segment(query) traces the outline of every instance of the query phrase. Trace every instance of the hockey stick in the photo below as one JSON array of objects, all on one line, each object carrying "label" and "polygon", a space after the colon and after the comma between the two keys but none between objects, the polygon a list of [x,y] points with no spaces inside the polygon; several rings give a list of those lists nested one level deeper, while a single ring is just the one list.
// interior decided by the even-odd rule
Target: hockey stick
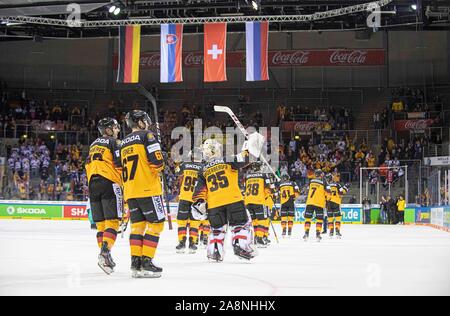
[{"label": "hockey stick", "polygon": [[[249,134],[234,113],[229,107],[223,106],[214,106],[215,113],[216,112],[227,113],[232,119],[239,129],[244,135],[247,140],[249,139]],[[261,161],[267,166],[273,175],[274,175],[278,182],[281,181],[281,180],[273,169],[271,165],[267,162],[266,158],[261,154],[260,157]]]},{"label": "hockey stick", "polygon": [[[162,136],[159,123],[158,117],[158,113],[157,109],[156,100],[152,94],[146,89],[143,86],[139,85],[138,90],[138,92],[146,98],[152,104],[154,112],[155,122],[156,129],[158,142],[162,145]],[[169,230],[173,230],[172,220],[170,212],[170,205],[169,200],[167,195],[168,193],[168,189],[166,176],[163,169],[161,173],[162,180],[162,184],[164,189],[164,199],[166,202],[166,206]]]},{"label": "hockey stick", "polygon": [[279,244],[279,240],[274,226],[272,221],[270,217],[269,216],[269,221],[271,226],[274,233],[275,238],[278,244]]}]

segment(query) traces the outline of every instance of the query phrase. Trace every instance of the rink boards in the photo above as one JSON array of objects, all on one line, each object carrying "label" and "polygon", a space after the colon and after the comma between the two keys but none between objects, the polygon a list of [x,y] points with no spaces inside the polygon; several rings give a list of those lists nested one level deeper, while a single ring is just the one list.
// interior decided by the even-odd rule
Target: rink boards
[{"label": "rink boards", "polygon": [[[0,202],[0,219],[9,219],[62,220],[88,220],[87,206],[86,202],[28,201],[4,200]],[[425,225],[443,229],[448,231],[450,228],[450,206],[430,207],[423,207],[409,206],[406,210],[405,218],[407,223]],[[363,217],[361,206],[360,204],[344,204],[341,208],[343,216],[342,221],[347,224],[361,224]],[[295,221],[299,223],[304,222],[304,216],[305,204],[296,204]],[[177,211],[178,207],[178,203],[170,203],[170,211],[172,218],[176,218]],[[377,220],[373,218],[375,213],[378,217],[377,205],[372,210],[372,223],[377,223]]]}]

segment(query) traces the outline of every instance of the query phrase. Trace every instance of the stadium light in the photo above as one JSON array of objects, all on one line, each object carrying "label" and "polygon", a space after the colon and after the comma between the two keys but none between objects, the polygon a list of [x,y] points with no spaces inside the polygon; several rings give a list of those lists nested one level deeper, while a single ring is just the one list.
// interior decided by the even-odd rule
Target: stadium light
[{"label": "stadium light", "polygon": [[109,7],[109,13],[111,14],[116,10],[116,6],[114,5],[113,5]]},{"label": "stadium light", "polygon": [[117,7],[114,11],[114,15],[118,15],[121,11],[120,7]]},{"label": "stadium light", "polygon": [[417,5],[416,4],[412,4],[411,7],[413,10],[417,10]]}]

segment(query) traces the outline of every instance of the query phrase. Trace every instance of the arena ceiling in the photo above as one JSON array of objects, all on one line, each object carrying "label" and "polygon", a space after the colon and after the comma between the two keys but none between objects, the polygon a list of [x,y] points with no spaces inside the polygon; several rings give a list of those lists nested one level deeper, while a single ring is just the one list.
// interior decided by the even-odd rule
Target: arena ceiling
[{"label": "arena ceiling", "polygon": [[[236,1],[228,0],[163,0],[159,1],[137,0],[106,1],[102,0],[73,0],[69,1],[41,0],[0,0],[0,40],[10,40],[51,37],[77,38],[84,37],[105,37],[117,35],[117,27],[109,22],[151,20],[155,21],[181,19],[188,21],[195,18],[215,17],[225,19],[240,19],[244,17],[266,17],[307,16],[316,13],[330,12],[371,2],[370,0],[243,0]],[[449,29],[449,19],[450,5],[448,0],[387,0],[382,10],[395,12],[395,14],[382,14],[382,28],[413,29]],[[271,31],[316,31],[362,29],[367,28],[366,19],[369,13],[365,9],[340,15],[326,17],[315,20],[271,21]],[[81,20],[93,25],[78,27],[70,27],[56,21],[65,21],[68,16],[68,3],[78,3],[81,13]],[[159,35],[158,22],[153,25],[145,25],[142,31],[144,35]],[[186,23],[185,33],[195,33],[201,31],[201,23]],[[243,32],[243,23],[230,23],[229,32]],[[111,14],[108,9],[112,4],[121,7],[121,12],[117,15]],[[102,21],[103,25],[92,24],[92,23]]]}]

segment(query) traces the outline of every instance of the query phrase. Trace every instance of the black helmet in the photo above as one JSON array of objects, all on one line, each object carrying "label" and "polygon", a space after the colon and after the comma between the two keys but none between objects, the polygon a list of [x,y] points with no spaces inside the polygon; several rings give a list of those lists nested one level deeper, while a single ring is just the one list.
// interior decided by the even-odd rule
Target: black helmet
[{"label": "black helmet", "polygon": [[327,182],[332,182],[333,180],[332,174],[331,173],[327,173],[329,174],[326,174],[325,178]]},{"label": "black helmet", "polygon": [[120,126],[117,120],[113,118],[107,117],[100,120],[99,119],[98,126],[97,126],[99,131],[102,136],[106,134],[106,129],[108,128],[113,129],[114,126],[117,126],[120,130]]},{"label": "black helmet", "polygon": [[134,110],[126,114],[125,120],[127,125],[130,129],[136,128],[140,128],[138,122],[141,121],[149,128],[151,126],[152,122],[148,114],[145,112],[141,110]]},{"label": "black helmet", "polygon": [[320,169],[316,169],[314,173],[314,176],[317,178],[321,178],[323,175],[323,171]]},{"label": "black helmet", "polygon": [[258,172],[261,171],[261,166],[262,168],[261,162],[254,162],[252,165],[252,169],[254,172]]},{"label": "black helmet", "polygon": [[283,181],[288,181],[290,179],[288,174],[284,173],[281,178],[282,178]]}]

